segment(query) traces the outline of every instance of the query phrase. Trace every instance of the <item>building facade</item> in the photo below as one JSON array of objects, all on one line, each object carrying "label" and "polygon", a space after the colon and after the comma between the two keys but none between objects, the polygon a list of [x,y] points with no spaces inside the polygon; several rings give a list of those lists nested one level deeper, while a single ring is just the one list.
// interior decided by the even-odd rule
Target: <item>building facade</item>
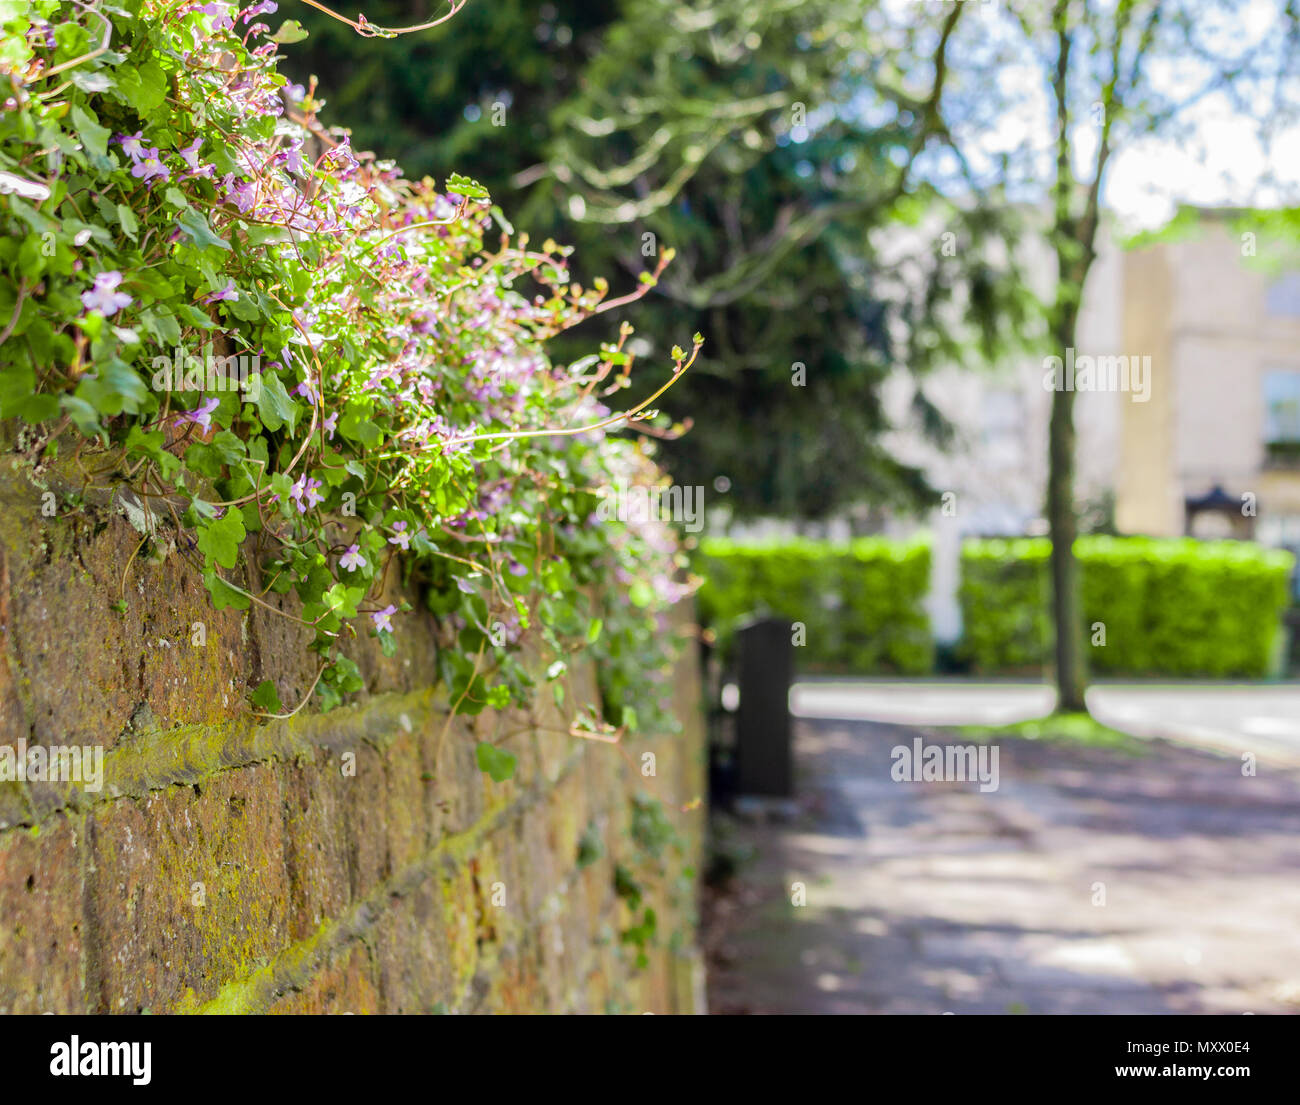
[{"label": "building facade", "polygon": [[1196,231],[1181,240],[1153,244],[1125,254],[1123,326],[1125,344],[1151,353],[1153,372],[1150,402],[1120,405],[1120,448],[1115,476],[1117,524],[1121,531],[1163,536],[1236,537],[1300,551],[1300,273],[1256,256],[1268,252],[1252,233],[1223,214],[1203,211]]}]

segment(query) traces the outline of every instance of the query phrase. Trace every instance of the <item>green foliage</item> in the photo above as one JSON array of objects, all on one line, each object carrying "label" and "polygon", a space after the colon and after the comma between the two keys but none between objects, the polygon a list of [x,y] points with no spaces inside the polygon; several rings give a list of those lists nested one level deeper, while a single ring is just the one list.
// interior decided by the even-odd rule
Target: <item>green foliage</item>
[{"label": "green foliage", "polygon": [[480,769],[487,774],[496,782],[503,782],[512,778],[517,764],[516,757],[506,749],[499,748],[487,742],[480,742],[476,748],[476,760]]},{"label": "green foliage", "polygon": [[1050,543],[1047,539],[967,540],[963,543],[959,595],[962,613],[962,637],[957,653],[980,671],[1036,672],[1047,660],[1052,644],[1050,579],[1048,573]]},{"label": "green foliage", "polygon": [[[1088,537],[1077,540],[1086,639],[1092,640],[1096,623],[1104,624],[1105,646],[1095,645],[1088,650],[1090,666],[1098,673],[1219,677],[1262,677],[1271,673],[1277,654],[1294,557],[1289,553],[1243,542],[1125,537]],[[1034,670],[1048,661],[1052,641],[1048,616],[1050,543],[1045,539],[971,540],[963,544],[961,598],[964,626],[962,652],[978,672]]]},{"label": "green foliage", "polygon": [[638,794],[633,797],[632,806],[631,837],[636,846],[651,857],[658,859],[662,857],[666,848],[670,846],[681,848],[682,841],[673,823],[668,817],[661,801],[644,794]]},{"label": "green foliage", "polygon": [[594,820],[589,822],[579,839],[576,857],[577,868],[583,869],[598,861],[605,853],[605,849],[599,826]]},{"label": "green foliage", "polygon": [[[646,951],[660,939],[656,909],[644,902],[647,895],[646,884],[665,888],[676,915],[681,916],[693,894],[693,881],[680,865],[686,845],[667,813],[662,801],[647,794],[638,793],[631,799],[629,837],[633,847],[624,861],[614,865],[614,890],[626,905],[628,923],[620,930],[620,943],[636,949],[635,966],[643,970],[650,962]],[[673,879],[669,877],[673,868],[688,877]]]},{"label": "green foliage", "polygon": [[[316,88],[293,88],[279,72],[277,49],[303,36],[293,19],[276,32],[233,7],[130,0],[97,6],[1,0],[0,66],[10,97],[0,115],[0,417],[27,422],[30,457],[54,458],[110,487],[128,486],[164,526],[219,610],[260,604],[293,620],[320,661],[319,706],[332,708],[365,684],[344,642],[369,634],[392,656],[408,604],[389,600],[401,582],[419,587],[440,628],[438,664],[462,712],[529,702],[534,683],[520,645],[531,634],[559,679],[575,651],[611,665],[605,706],[663,725],[655,681],[666,666],[661,614],[680,594],[676,546],[658,523],[589,525],[602,486],[658,479],[647,445],[603,430],[575,432],[610,415],[591,393],[606,375],[631,384],[623,343],[631,332],[567,370],[547,360],[551,339],[595,314],[606,287],[578,288],[569,279],[566,248],[531,248],[473,179],[450,173],[445,185],[404,180],[392,163],[353,153],[345,132],[321,125]],[[479,746],[479,764],[496,779],[509,778],[514,759],[506,750]],[[251,696],[263,712],[280,709],[275,687],[264,683]],[[608,593],[611,580],[639,589],[637,602]],[[348,31],[350,51],[363,56],[373,43]],[[245,584],[260,575],[268,590],[254,594]]]},{"label": "green foliage", "polygon": [[1062,713],[1000,726],[963,726],[956,730],[965,739],[987,742],[1010,740],[1053,741],[1111,749],[1132,756],[1144,756],[1149,750],[1141,739],[1102,724],[1086,713]]},{"label": "green foliage", "polygon": [[698,600],[702,622],[713,627],[723,648],[728,648],[735,625],[751,613],[771,613],[805,625],[805,644],[795,650],[796,664],[804,670],[867,673],[923,674],[933,669],[934,647],[923,602],[929,588],[930,548],[922,541],[899,542],[881,538],[859,538],[842,545],[803,538],[755,544],[712,538],[702,541],[694,566],[705,579]]},{"label": "green foliage", "polygon": [[[889,427],[879,392],[892,371],[922,375],[935,364],[967,363],[1018,333],[1029,303],[1023,285],[1004,273],[996,280],[986,258],[1015,240],[1016,213],[938,199],[929,182],[908,177],[914,153],[924,145],[931,115],[917,102],[897,102],[892,49],[857,0],[754,3],[750,0],[651,0],[593,5],[561,0],[542,6],[508,1],[464,9],[435,39],[408,35],[360,56],[335,22],[314,12],[304,17],[314,35],[288,63],[305,82],[312,72],[330,74],[362,148],[390,148],[395,134],[422,171],[442,172],[453,163],[496,190],[526,190],[517,206],[519,226],[575,243],[583,273],[637,273],[672,248],[679,257],[644,302],[638,356],[666,355],[679,328],[709,334],[711,361],[676,387],[655,427],[672,433],[661,454],[676,483],[711,487],[720,474],[731,483],[716,499],[738,513],[821,517],[862,501],[908,509],[933,497],[919,469],[893,457],[880,440]],[[910,412],[919,430],[942,442],[948,426],[918,382]],[[376,0],[367,16],[394,25],[424,12],[413,0]],[[690,433],[675,435],[690,414],[697,421]],[[563,341],[564,356],[581,355]]]}]

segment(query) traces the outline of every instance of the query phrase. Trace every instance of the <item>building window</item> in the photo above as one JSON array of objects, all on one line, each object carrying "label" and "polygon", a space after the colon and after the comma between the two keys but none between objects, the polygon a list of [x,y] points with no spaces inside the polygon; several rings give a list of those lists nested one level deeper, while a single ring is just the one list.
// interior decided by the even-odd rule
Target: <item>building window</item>
[{"label": "building window", "polygon": [[1264,443],[1271,463],[1292,465],[1300,462],[1300,370],[1270,370],[1263,374],[1264,404]]},{"label": "building window", "polygon": [[1279,317],[1300,317],[1300,271],[1287,274],[1270,286],[1266,296],[1266,308],[1268,316]]}]

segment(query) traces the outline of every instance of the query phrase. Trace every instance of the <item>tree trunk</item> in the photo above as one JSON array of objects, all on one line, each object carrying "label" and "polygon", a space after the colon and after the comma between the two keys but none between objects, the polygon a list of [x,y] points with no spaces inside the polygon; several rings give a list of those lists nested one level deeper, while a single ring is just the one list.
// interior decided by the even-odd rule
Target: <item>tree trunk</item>
[{"label": "tree trunk", "polygon": [[[1058,693],[1057,712],[1085,712],[1086,672],[1078,564],[1074,554],[1077,522],[1074,505],[1074,486],[1076,439],[1073,413],[1075,393],[1062,387],[1053,393],[1049,435],[1049,465],[1047,491],[1047,510],[1051,543],[1052,609],[1055,632],[1055,680]],[[1056,343],[1055,355],[1064,359],[1075,340],[1077,309],[1071,304],[1060,312],[1054,331]]]}]

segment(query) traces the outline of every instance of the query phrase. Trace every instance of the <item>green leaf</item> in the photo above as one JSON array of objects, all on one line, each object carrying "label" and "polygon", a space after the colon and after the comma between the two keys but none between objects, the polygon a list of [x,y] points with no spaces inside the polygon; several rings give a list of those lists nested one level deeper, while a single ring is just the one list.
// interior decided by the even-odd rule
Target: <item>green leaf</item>
[{"label": "green leaf", "polygon": [[132,107],[142,116],[147,116],[162,104],[165,99],[168,81],[165,73],[155,60],[149,58],[138,67],[120,66],[115,73],[118,90],[118,99]]},{"label": "green leaf", "polygon": [[275,683],[270,680],[263,680],[251,696],[252,704],[269,713],[280,713],[284,711],[279,698]]},{"label": "green leaf", "polygon": [[231,251],[230,244],[214,234],[205,216],[194,208],[188,208],[177,216],[176,222],[198,246],[203,249],[215,247],[225,251]]},{"label": "green leaf", "polygon": [[108,128],[100,126],[90,114],[79,106],[73,106],[70,113],[72,120],[80,135],[84,146],[88,151],[101,157],[105,157],[107,153],[107,144],[110,133]]},{"label": "green leaf", "polygon": [[460,195],[470,199],[489,199],[489,193],[487,189],[476,181],[461,174],[452,174],[446,181],[446,191]]},{"label": "green leaf", "polygon": [[339,431],[342,436],[350,440],[356,441],[368,447],[372,447],[379,444],[383,437],[382,432],[371,422],[354,411],[350,411],[340,420]]},{"label": "green leaf", "polygon": [[242,514],[238,507],[230,507],[222,518],[215,520],[200,530],[197,543],[199,549],[208,559],[227,569],[235,568],[239,547],[246,535]]},{"label": "green leaf", "polygon": [[8,418],[18,415],[23,404],[34,397],[36,389],[35,373],[31,365],[21,363],[11,366],[6,366],[4,371],[0,373],[0,418]]},{"label": "green leaf", "polygon": [[503,782],[513,777],[517,763],[516,757],[508,751],[485,742],[480,742],[476,748],[476,760],[480,770],[486,773],[496,782]]},{"label": "green leaf", "polygon": [[118,358],[113,357],[98,372],[102,381],[122,398],[122,409],[130,413],[137,413],[142,403],[148,398],[149,392],[144,382],[131,366]]},{"label": "green leaf", "polygon": [[245,595],[229,586],[212,570],[208,570],[203,575],[204,583],[211,596],[214,608],[219,611],[228,607],[241,610],[246,609],[250,606],[250,599]]},{"label": "green leaf", "polygon": [[292,44],[308,38],[308,32],[298,20],[290,19],[284,21],[276,32],[270,36],[270,40],[283,45]]},{"label": "green leaf", "polygon": [[259,416],[263,424],[268,430],[275,431],[287,424],[292,433],[296,425],[299,409],[287,392],[279,377],[273,372],[261,374],[261,385],[258,391],[257,404]]},{"label": "green leaf", "polygon": [[[84,436],[107,439],[99,420],[98,413],[92,405],[84,400],[73,395],[64,395],[59,398],[59,405],[71,419]],[[2,380],[5,374],[0,374]]]}]

